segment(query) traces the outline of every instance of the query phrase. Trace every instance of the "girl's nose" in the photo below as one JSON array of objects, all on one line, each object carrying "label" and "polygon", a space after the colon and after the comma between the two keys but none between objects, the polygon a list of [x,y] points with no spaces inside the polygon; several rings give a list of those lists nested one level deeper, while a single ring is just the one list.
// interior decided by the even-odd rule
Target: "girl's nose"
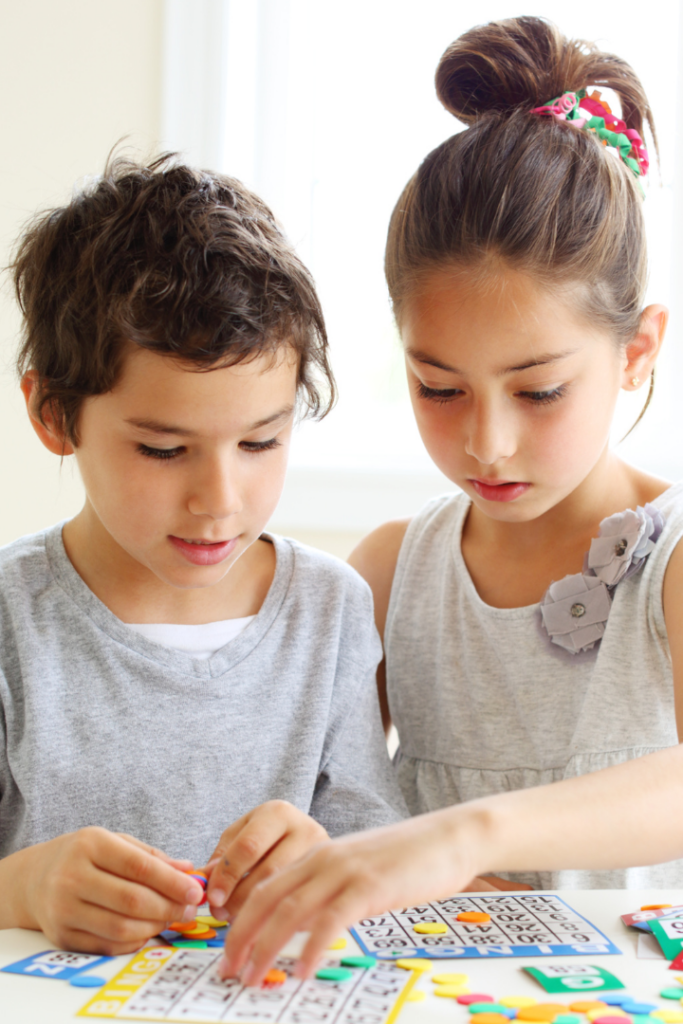
[{"label": "girl's nose", "polygon": [[226,519],[236,514],[242,510],[242,502],[236,471],[226,466],[214,463],[208,467],[200,479],[194,480],[194,487],[187,505],[191,514],[207,516],[216,520]]},{"label": "girl's nose", "polygon": [[516,447],[512,424],[508,422],[501,412],[490,407],[481,407],[474,410],[471,417],[465,445],[466,453],[473,458],[481,465],[489,466],[508,458],[514,453]]}]

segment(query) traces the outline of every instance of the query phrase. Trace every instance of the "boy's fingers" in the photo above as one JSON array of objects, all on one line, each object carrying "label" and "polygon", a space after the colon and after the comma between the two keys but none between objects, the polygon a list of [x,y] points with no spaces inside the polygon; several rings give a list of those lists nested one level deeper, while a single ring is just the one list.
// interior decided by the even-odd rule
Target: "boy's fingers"
[{"label": "boy's fingers", "polygon": [[166,922],[193,919],[196,914],[196,905],[180,904],[166,898],[154,889],[91,866],[82,876],[83,891],[88,893],[87,903],[130,919],[157,925],[152,935],[162,930]]},{"label": "boy's fingers", "polygon": [[203,890],[198,882],[152,854],[116,835],[111,835],[108,841],[93,844],[94,848],[89,851],[91,861],[97,867],[113,875],[139,884],[155,891],[175,905],[198,905],[204,900]]},{"label": "boy's fingers", "polygon": [[239,913],[256,886],[270,878],[284,868],[298,860],[312,849],[306,838],[297,833],[291,833],[274,846],[266,857],[245,877],[238,882],[227,902],[226,909],[232,919]]},{"label": "boy's fingers", "polygon": [[211,906],[219,909],[226,906],[235,888],[247,872],[252,871],[261,860],[286,834],[287,830],[280,819],[274,816],[265,816],[257,820],[251,820],[223,846],[221,842],[217,848],[220,859],[211,872],[207,892],[207,897]]},{"label": "boy's fingers", "polygon": [[172,858],[163,851],[158,848],[149,845],[126,833],[115,833],[115,834],[132,844],[137,846],[145,851],[184,872],[190,871],[194,868],[193,861],[186,859]]}]

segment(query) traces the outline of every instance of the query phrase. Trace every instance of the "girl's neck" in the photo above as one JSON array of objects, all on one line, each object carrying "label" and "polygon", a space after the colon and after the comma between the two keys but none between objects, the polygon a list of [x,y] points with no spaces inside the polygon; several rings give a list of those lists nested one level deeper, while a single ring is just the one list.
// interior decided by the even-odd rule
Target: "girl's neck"
[{"label": "girl's neck", "polygon": [[582,572],[584,555],[598,531],[600,522],[609,515],[652,501],[670,486],[667,482],[641,472],[607,451],[587,478],[569,496],[535,519],[524,522],[505,522],[491,518],[474,505],[469,510],[462,532],[462,555],[481,599],[494,607],[507,608],[539,603],[550,583],[568,574]]}]

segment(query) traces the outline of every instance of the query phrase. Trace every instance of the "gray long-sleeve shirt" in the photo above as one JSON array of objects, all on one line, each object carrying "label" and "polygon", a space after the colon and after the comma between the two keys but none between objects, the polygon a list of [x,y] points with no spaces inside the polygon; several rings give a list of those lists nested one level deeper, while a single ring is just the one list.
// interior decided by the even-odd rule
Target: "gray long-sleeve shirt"
[{"label": "gray long-sleeve shirt", "polygon": [[407,813],[388,759],[373,677],[381,652],[373,621],[371,592],[357,574],[338,560],[287,539],[273,537],[277,564],[274,579],[260,612],[241,634],[205,661],[143,638],[113,615],[77,575],[64,550],[60,525],[0,548],[0,856],[90,824],[127,832],[178,857],[204,864],[226,825],[267,799],[286,799],[313,816],[333,835],[396,821]]}]

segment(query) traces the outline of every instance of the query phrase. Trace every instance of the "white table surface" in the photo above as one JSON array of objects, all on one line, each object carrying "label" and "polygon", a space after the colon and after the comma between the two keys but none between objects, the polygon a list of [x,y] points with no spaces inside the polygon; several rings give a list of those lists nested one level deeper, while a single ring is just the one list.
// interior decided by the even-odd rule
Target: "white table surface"
[{"label": "white table surface", "polygon": [[[497,998],[507,995],[532,995],[541,1001],[571,1002],[573,997],[548,994],[520,968],[550,962],[554,964],[583,963],[598,964],[615,974],[626,986],[629,993],[641,1000],[658,1004],[662,1008],[679,1008],[675,1002],[660,999],[658,994],[666,984],[674,985],[677,972],[669,970],[667,961],[641,960],[636,959],[637,931],[622,926],[620,915],[638,910],[643,904],[660,903],[683,904],[683,890],[645,891],[624,890],[604,891],[593,890],[583,891],[574,890],[559,893],[567,903],[609,936],[621,951],[621,955],[592,955],[572,957],[538,957],[489,960],[434,960],[433,973],[449,971],[469,974],[469,986],[473,992],[487,993]],[[63,981],[0,973],[0,1024],[73,1024],[75,1014],[94,994],[93,990],[78,989]],[[469,1016],[465,1008],[448,999],[434,997],[429,976],[424,974],[416,987],[429,993],[425,1002],[407,1004],[400,1013],[397,1024],[467,1024]],[[52,947],[41,933],[12,929],[0,932],[0,967]],[[130,958],[122,957],[96,969],[96,973],[108,979],[114,976]],[[347,947],[339,956],[359,951],[350,936]],[[299,942],[295,940],[287,951],[293,953]]]}]

